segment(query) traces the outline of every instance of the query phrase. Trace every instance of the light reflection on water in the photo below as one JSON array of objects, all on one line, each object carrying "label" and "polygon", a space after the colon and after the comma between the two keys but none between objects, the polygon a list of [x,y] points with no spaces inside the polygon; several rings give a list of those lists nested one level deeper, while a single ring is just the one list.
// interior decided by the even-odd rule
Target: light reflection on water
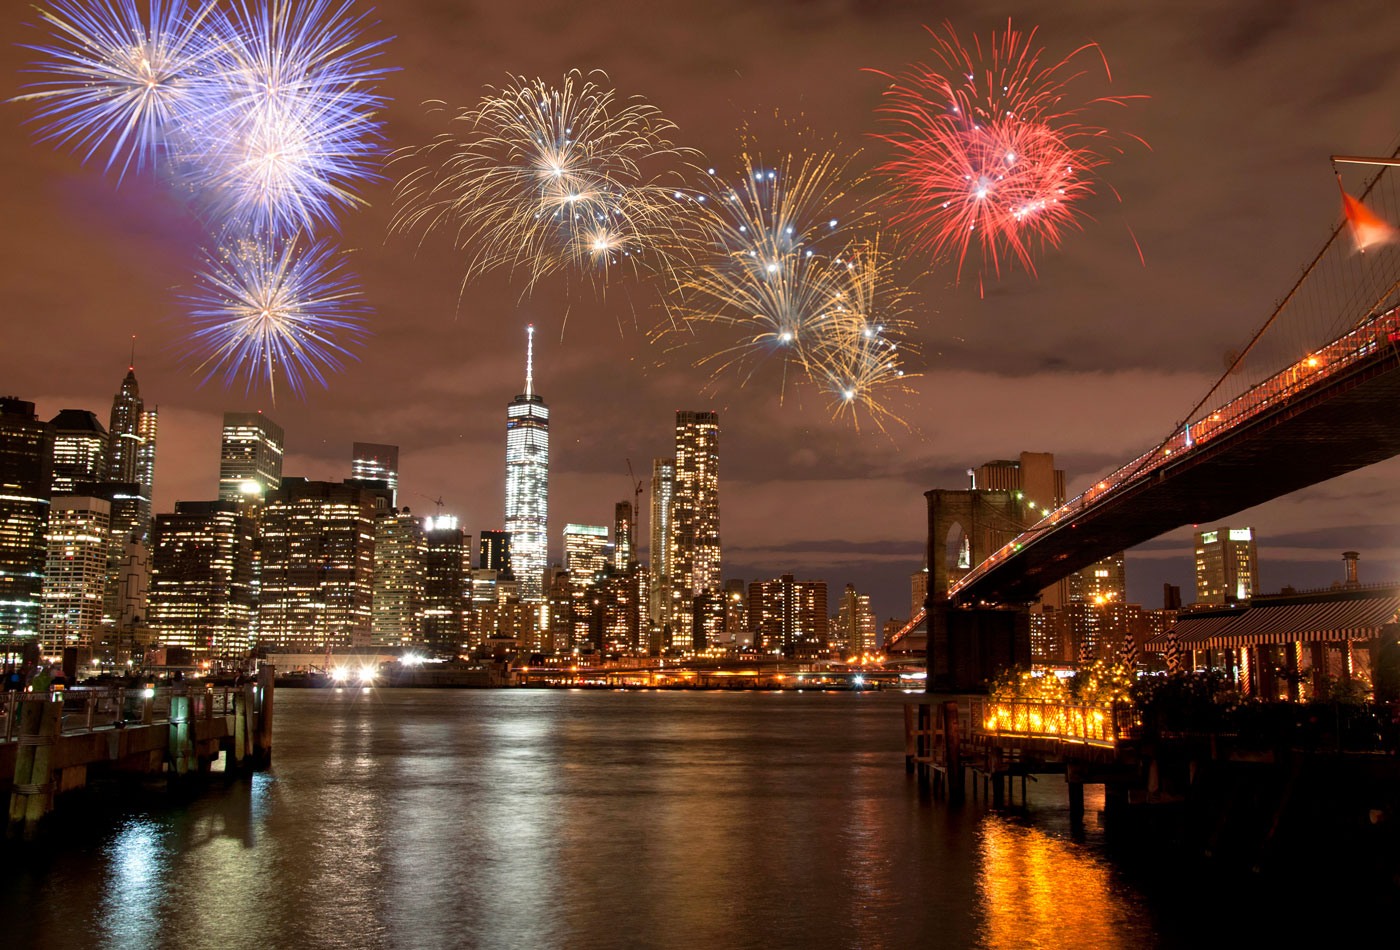
[{"label": "light reflection on water", "polygon": [[306,947],[905,947],[1156,947],[1144,903],[1096,846],[1066,841],[1062,787],[1035,790],[1030,823],[922,800],[903,770],[899,696],[876,695],[346,690],[280,692],[274,768],[248,783],[217,784],[195,801],[71,822],[42,854],[0,888],[0,913],[33,919],[34,946],[259,948]]}]

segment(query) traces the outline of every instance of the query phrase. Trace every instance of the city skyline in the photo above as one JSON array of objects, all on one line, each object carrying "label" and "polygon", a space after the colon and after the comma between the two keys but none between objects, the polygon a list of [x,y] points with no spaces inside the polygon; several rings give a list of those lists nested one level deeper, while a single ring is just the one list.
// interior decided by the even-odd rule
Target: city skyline
[{"label": "city skyline", "polygon": [[[810,396],[779,403],[775,387],[724,384],[702,396],[705,374],[681,361],[665,364],[634,328],[637,305],[611,294],[603,304],[549,285],[524,300],[504,279],[482,281],[464,298],[449,251],[383,243],[388,189],[370,189],[371,208],[346,220],[347,243],[361,251],[377,337],[360,361],[302,402],[261,403],[212,384],[201,389],[173,360],[169,288],[181,284],[184,253],[197,235],[177,201],[135,177],[113,190],[97,169],[29,143],[19,109],[8,113],[3,145],[16,217],[5,244],[17,300],[45,319],[18,328],[5,386],[48,419],[64,408],[87,407],[103,419],[132,332],[137,333],[143,396],[162,407],[155,511],[172,511],[175,500],[208,499],[210,424],[226,411],[268,410],[290,433],[286,471],[319,479],[343,477],[345,452],[355,440],[399,444],[403,452],[402,502],[419,510],[424,496],[446,497],[466,524],[499,527],[499,400],[519,387],[512,353],[525,323],[534,321],[551,364],[550,397],[559,436],[551,447],[552,501],[562,520],[604,524],[624,491],[625,461],[667,454],[667,415],[676,408],[713,407],[725,415],[725,574],[767,578],[788,570],[871,591],[881,619],[902,613],[907,575],[922,559],[920,491],[962,485],[964,468],[1023,449],[1054,452],[1074,492],[1161,437],[1263,318],[1338,213],[1327,153],[1384,151],[1390,143],[1394,77],[1338,69],[1325,114],[1307,125],[1284,121],[1268,106],[1282,97],[1314,96],[1313,83],[1289,67],[1298,49],[1324,33],[1363,63],[1387,29],[1303,10],[1280,11],[1259,28],[1246,12],[1216,11],[1220,44],[1194,42],[1194,11],[1143,11],[1148,29],[1072,9],[1042,26],[1041,41],[1063,51],[1091,38],[1105,44],[1118,89],[1153,96],[1134,109],[1135,127],[1155,148],[1116,160],[1109,176],[1125,197],[1094,202],[1095,220],[1042,263],[1040,277],[1009,276],[981,297],[973,284],[921,283],[925,373],[910,413],[921,433],[860,437],[829,421],[821,401]],[[895,6],[864,13],[825,11],[782,57],[731,43],[724,67],[692,62],[707,91],[668,64],[689,61],[677,36],[664,36],[642,56],[636,44],[609,43],[597,62],[628,87],[644,87],[710,155],[728,156],[748,107],[801,111],[815,101],[855,146],[881,86],[861,68],[896,65],[923,53],[929,11]],[[1230,518],[1255,527],[1261,546],[1262,590],[1323,585],[1335,576],[1337,551],[1360,549],[1374,577],[1400,574],[1399,515],[1388,487],[1400,470],[1393,460]],[[530,67],[546,75],[574,65],[578,48],[514,10],[492,10],[471,26],[406,4],[377,12],[403,52],[430,65],[389,79],[391,131],[415,135],[421,120],[413,108],[429,88],[468,97],[515,65],[493,50],[471,65],[446,65],[431,52],[463,30],[508,33],[536,52]],[[1163,581],[1190,588],[1190,526],[1128,552],[1129,600],[1152,605]],[[706,18],[746,37],[787,21],[780,11],[723,9]],[[960,16],[970,31],[998,26],[1001,13]],[[1252,169],[1250,188],[1223,186],[1241,165]],[[1222,79],[1232,83],[1230,108],[1214,107]],[[593,21],[570,12],[566,20],[588,37]],[[1140,241],[1148,266],[1139,264],[1125,222]],[[26,53],[11,46],[2,55],[16,68]],[[1029,6],[1008,12],[1031,23]]]}]

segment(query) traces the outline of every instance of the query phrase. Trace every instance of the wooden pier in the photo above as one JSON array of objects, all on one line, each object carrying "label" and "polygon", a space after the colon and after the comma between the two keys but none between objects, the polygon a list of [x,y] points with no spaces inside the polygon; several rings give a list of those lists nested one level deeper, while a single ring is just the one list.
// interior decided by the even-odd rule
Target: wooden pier
[{"label": "wooden pier", "polygon": [[31,839],[68,793],[86,786],[91,779],[113,775],[139,779],[162,776],[173,786],[207,777],[221,758],[226,776],[267,768],[271,762],[274,685],[274,669],[263,664],[254,683],[222,687],[194,683],[155,687],[79,687],[42,693],[5,693],[0,700],[0,755],[0,792],[8,792],[9,807],[6,837]]},{"label": "wooden pier", "polygon": [[1391,875],[1400,838],[1400,759],[1392,747],[1355,749],[1338,741],[1308,742],[1282,728],[1269,731],[1265,742],[1252,733],[1167,731],[1159,721],[1146,723],[1129,706],[1085,706],[1028,700],[993,700],[985,695],[926,694],[910,696],[904,710],[905,767],[932,796],[959,804],[970,794],[993,808],[1026,806],[1028,784],[1046,776],[1062,777],[1073,831],[1083,830],[1086,785],[1103,785],[1103,821],[1149,844],[1200,855],[1255,871],[1337,866],[1360,855],[1386,855],[1372,863]]}]

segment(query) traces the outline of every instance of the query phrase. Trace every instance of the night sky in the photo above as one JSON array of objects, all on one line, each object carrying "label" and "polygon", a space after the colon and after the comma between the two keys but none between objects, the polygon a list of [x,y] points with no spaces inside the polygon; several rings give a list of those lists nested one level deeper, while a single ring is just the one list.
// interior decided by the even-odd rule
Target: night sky
[{"label": "night sky", "polygon": [[[94,409],[105,422],[135,332],[142,395],[161,409],[156,508],[216,496],[220,414],[227,409],[264,409],[287,430],[286,475],[345,478],[354,439],[401,445],[401,501],[425,513],[439,495],[473,533],[503,523],[504,406],[523,385],[524,325],[537,324],[536,385],[552,409],[550,540],[556,558],[565,522],[611,523],[613,502],[629,496],[625,459],[645,478],[653,456],[669,455],[674,408],[721,411],[721,526],[726,577],[813,576],[871,591],[880,619],[908,611],[907,575],[921,564],[925,489],[965,487],[967,467],[1024,450],[1054,452],[1074,492],[1165,436],[1262,321],[1336,223],[1340,205],[1328,154],[1389,154],[1400,126],[1400,3],[1231,2],[998,4],[815,0],[804,2],[489,2],[394,0],[377,10],[396,72],[386,83],[390,145],[418,144],[430,134],[420,100],[467,104],[512,72],[558,80],[569,67],[606,69],[621,92],[643,94],[681,127],[677,139],[730,166],[741,121],[776,110],[865,150],[859,161],[869,166],[884,153],[870,134],[884,81],[872,72],[928,58],[923,25],[950,19],[964,36],[1003,26],[1008,13],[1058,57],[1089,40],[1100,42],[1114,71],[1111,92],[1151,96],[1098,119],[1142,136],[1153,148],[1131,147],[1104,172],[1123,202],[1104,192],[1087,206],[1093,220],[1040,260],[1038,280],[1015,272],[979,290],[940,265],[918,284],[919,393],[902,411],[917,429],[885,436],[831,422],[819,398],[779,400],[775,375],[701,394],[707,372],[662,357],[643,332],[657,320],[648,293],[615,286],[600,303],[591,290],[548,282],[527,299],[501,274],[470,286],[459,304],[460,264],[444,238],[387,237],[389,185],[367,188],[370,208],[343,215],[344,238],[374,309],[373,340],[360,361],[302,401],[199,386],[170,349],[182,331],[175,295],[189,284],[203,232],[180,201],[145,175],[117,180],[31,139],[24,104],[0,107],[0,258],[6,324],[0,390],[35,402],[45,419],[68,407]],[[1389,461],[1230,518],[1258,529],[1263,588],[1324,585],[1341,576],[1340,551],[1360,549],[1364,581],[1400,578],[1400,460]],[[1133,550],[1128,559],[1129,600],[1159,607],[1163,580],[1191,587],[1188,528]],[[33,15],[26,2],[2,0],[6,98],[19,87]]]}]

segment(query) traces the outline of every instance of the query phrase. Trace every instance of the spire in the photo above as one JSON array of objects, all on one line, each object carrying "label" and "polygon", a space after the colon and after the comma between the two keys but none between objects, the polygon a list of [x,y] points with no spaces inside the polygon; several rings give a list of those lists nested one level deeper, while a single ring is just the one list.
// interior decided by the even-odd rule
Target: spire
[{"label": "spire", "polygon": [[526,377],[525,394],[528,398],[533,395],[533,335],[534,331],[533,324],[527,325],[527,354]]},{"label": "spire", "polygon": [[134,363],[136,343],[136,336],[134,333],[131,338],[132,341],[131,346],[131,354],[129,366],[129,371],[134,372]]}]

